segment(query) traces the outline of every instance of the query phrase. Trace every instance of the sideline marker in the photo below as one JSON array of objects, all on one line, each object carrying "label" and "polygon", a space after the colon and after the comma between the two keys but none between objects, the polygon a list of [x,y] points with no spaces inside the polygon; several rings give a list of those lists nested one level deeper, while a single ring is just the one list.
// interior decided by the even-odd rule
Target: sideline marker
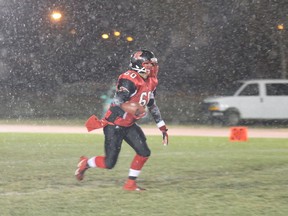
[{"label": "sideline marker", "polygon": [[231,127],[230,130],[230,136],[229,140],[232,141],[247,141],[248,139],[247,131],[248,131],[246,127]]}]

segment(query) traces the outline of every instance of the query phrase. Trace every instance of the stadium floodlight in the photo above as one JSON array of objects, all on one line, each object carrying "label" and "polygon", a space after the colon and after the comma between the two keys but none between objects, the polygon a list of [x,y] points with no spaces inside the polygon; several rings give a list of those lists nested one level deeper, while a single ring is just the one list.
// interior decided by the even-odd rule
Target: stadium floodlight
[{"label": "stadium floodlight", "polygon": [[59,22],[62,18],[62,13],[59,11],[53,11],[51,14],[51,20],[55,22]]},{"label": "stadium floodlight", "polygon": [[129,36],[127,36],[126,39],[128,42],[131,42],[135,39],[133,37]]},{"label": "stadium floodlight", "polygon": [[114,36],[119,37],[121,34],[122,33],[118,31],[114,31]]},{"label": "stadium floodlight", "polygon": [[103,33],[101,37],[104,39],[108,39],[109,38],[109,34],[105,33],[104,34]]},{"label": "stadium floodlight", "polygon": [[284,25],[282,24],[278,24],[277,27],[278,30],[284,30]]}]

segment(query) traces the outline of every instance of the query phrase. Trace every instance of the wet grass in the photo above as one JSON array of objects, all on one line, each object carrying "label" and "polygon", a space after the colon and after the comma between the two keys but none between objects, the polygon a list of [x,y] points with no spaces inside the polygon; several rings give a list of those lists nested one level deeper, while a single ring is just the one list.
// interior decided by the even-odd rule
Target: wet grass
[{"label": "wet grass", "polygon": [[247,142],[229,142],[227,138],[197,137],[171,137],[170,146],[166,148],[161,145],[161,137],[155,136],[148,137],[152,153],[151,157],[144,168],[139,180],[139,185],[148,188],[146,192],[127,192],[122,190],[122,186],[127,176],[130,163],[135,153],[124,143],[118,163],[113,170],[92,169],[87,171],[87,175],[83,182],[77,182],[74,177],[74,173],[79,156],[83,154],[89,156],[103,153],[103,137],[93,134],[44,134],[0,133],[0,162],[1,166],[0,185],[0,216],[29,216],[33,215],[42,216],[72,216],[77,215],[94,216],[135,215],[139,216],[168,215],[228,215],[250,216],[259,215],[270,215],[284,216],[288,215],[288,139],[251,139]]}]

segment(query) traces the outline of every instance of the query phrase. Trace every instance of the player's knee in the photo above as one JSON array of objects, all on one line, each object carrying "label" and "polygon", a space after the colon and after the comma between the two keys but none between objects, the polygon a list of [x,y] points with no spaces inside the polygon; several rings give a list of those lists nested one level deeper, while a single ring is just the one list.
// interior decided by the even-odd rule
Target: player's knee
[{"label": "player's knee", "polygon": [[116,161],[107,160],[105,161],[106,169],[113,169],[115,167],[116,163]]},{"label": "player's knee", "polygon": [[108,164],[110,163],[106,164],[106,169],[113,169],[115,165],[116,164],[110,164],[112,163]]},{"label": "player's knee", "polygon": [[141,154],[139,154],[140,156],[145,157],[150,157],[151,153],[151,151],[150,150],[146,150],[146,151],[141,152]]}]

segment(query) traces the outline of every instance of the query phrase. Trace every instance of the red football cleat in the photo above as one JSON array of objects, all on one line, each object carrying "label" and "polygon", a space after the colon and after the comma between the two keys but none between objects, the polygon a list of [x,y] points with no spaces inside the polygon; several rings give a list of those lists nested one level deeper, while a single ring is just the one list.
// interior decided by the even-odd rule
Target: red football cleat
[{"label": "red football cleat", "polygon": [[80,160],[77,167],[79,168],[75,171],[75,173],[76,179],[80,181],[83,180],[85,171],[89,168],[88,163],[88,158],[84,156],[82,156],[81,155]]},{"label": "red football cleat", "polygon": [[129,191],[140,191],[147,190],[138,186],[137,185],[135,180],[128,179],[125,184],[124,183],[123,189]]}]

